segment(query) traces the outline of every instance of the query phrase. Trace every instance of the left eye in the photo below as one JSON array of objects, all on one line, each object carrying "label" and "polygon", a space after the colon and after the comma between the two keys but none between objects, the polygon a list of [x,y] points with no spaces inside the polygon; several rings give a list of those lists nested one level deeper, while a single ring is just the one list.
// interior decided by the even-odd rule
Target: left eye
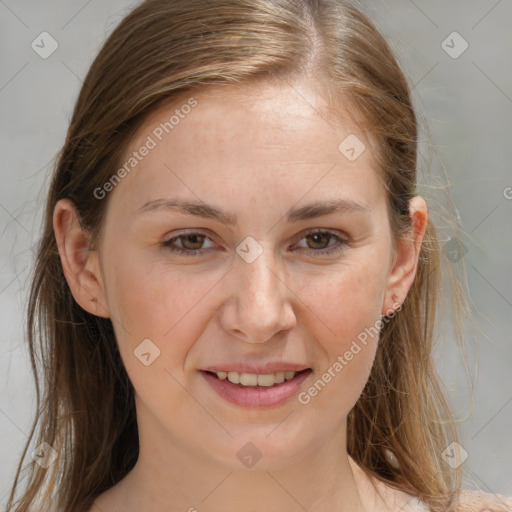
[{"label": "left eye", "polygon": [[[313,244],[313,246],[305,247],[315,253],[321,255],[341,252],[349,242],[339,235],[329,231],[318,230],[308,233],[298,240],[306,240],[308,244]],[[162,245],[174,253],[191,255],[200,255],[203,251],[204,247],[202,247],[206,239],[211,240],[207,235],[199,232],[191,232],[176,236],[162,243]],[[175,241],[181,241],[181,247],[176,245]],[[339,244],[328,244],[333,240]],[[215,243],[213,245],[209,247],[215,247]]]},{"label": "left eye", "polygon": [[[163,241],[163,245],[173,252],[181,254],[185,254],[196,255],[206,239],[212,240],[207,235],[200,233],[187,233],[172,238],[164,242]],[[174,241],[179,240],[182,244],[183,247],[175,246]]]}]

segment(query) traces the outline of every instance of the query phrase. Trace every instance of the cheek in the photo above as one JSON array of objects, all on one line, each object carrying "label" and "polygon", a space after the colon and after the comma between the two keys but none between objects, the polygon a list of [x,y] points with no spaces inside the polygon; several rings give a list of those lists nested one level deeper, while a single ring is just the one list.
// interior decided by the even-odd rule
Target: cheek
[{"label": "cheek", "polygon": [[[298,293],[316,316],[318,325],[323,324],[329,334],[329,349],[337,348],[341,349],[367,327],[374,324],[380,317],[386,281],[386,270],[383,264],[376,263],[371,253],[366,256],[362,255],[345,262],[338,267],[324,270],[320,273],[311,274],[303,278],[302,282],[298,288]],[[319,342],[324,338],[318,337]]]},{"label": "cheek", "polygon": [[[361,257],[356,264],[349,264],[335,271],[327,271],[324,275],[307,278],[308,302],[312,310],[308,326],[309,330],[324,352],[323,365],[319,372],[318,379],[307,392],[308,396],[304,396],[304,403],[310,399],[316,401],[317,407],[325,409],[326,413],[339,415],[340,419],[347,414],[357,401],[368,379],[373,363],[378,343],[379,323],[386,276],[385,268],[372,262],[365,265]],[[332,408],[333,401],[338,404],[336,408]]]},{"label": "cheek", "polygon": [[125,260],[112,269],[111,280],[107,285],[113,303],[109,304],[114,320],[114,326],[121,353],[127,367],[138,368],[138,361],[134,359],[134,351],[144,340],[149,339],[161,353],[155,361],[161,367],[170,371],[182,368],[184,360],[193,343],[200,335],[208,314],[204,306],[207,295],[222,278],[223,272],[204,273],[200,277],[189,271],[146,263]]},{"label": "cheek", "polygon": [[[208,275],[201,279],[192,278],[183,271],[157,270],[156,265],[149,271],[136,266],[122,265],[115,271],[114,285],[117,314],[122,323],[114,322],[114,329],[124,367],[137,394],[143,402],[151,407],[155,415],[161,417],[162,421],[173,416],[173,411],[186,410],[191,406],[189,394],[183,391],[183,370],[189,352],[200,335],[208,316],[205,306],[208,292],[212,289],[222,276],[216,279]],[[198,421],[204,421],[204,417],[198,417]],[[200,409],[196,414],[201,415]]]}]

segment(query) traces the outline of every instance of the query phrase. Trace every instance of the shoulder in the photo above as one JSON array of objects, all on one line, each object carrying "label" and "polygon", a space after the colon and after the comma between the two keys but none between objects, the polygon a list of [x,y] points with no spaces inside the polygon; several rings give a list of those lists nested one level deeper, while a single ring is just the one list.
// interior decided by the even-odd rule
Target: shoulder
[{"label": "shoulder", "polygon": [[459,494],[458,498],[449,510],[449,512],[504,512],[512,512],[512,498],[497,494],[492,494],[479,490],[462,490]]},{"label": "shoulder", "polygon": [[[363,497],[376,496],[376,499],[371,501],[367,499],[366,505],[369,510],[390,510],[404,512],[432,512],[428,504],[412,494],[399,490],[371,474],[367,474],[349,455],[349,460],[359,487]],[[460,490],[457,496],[445,512],[512,512],[512,498],[499,494],[493,494],[478,490]]]},{"label": "shoulder", "polygon": [[[445,512],[512,512],[512,497],[508,497],[503,495],[487,493],[480,490],[461,490],[456,498]],[[384,484],[379,483],[381,488],[381,494],[390,510],[398,510],[401,512],[432,512],[428,504],[417,497],[403,491],[393,489]]]},{"label": "shoulder", "polygon": [[[492,494],[477,490],[461,490],[457,498],[449,508],[447,512],[512,512],[512,498],[497,494]],[[408,500],[406,510],[409,512],[432,512],[426,503],[420,501],[418,498],[412,498]]]}]

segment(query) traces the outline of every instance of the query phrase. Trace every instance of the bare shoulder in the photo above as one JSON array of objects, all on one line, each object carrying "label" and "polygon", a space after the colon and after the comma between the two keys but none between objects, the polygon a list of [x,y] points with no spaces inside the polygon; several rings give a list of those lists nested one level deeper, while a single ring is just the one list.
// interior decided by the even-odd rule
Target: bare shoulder
[{"label": "bare shoulder", "polygon": [[486,511],[497,512],[512,512],[512,498],[503,495],[487,493],[480,490],[462,490],[459,495],[458,499],[453,507],[451,507],[450,512],[482,512]]}]

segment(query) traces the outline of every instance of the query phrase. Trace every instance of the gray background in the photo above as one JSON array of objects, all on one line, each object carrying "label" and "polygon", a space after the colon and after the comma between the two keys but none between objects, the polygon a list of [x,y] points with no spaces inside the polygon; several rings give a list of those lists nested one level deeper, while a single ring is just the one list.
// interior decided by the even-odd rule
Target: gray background
[{"label": "gray background", "polygon": [[[439,371],[445,382],[449,401],[460,422],[461,443],[469,455],[465,465],[465,486],[512,496],[512,345],[510,333],[512,325],[512,276],[510,260],[512,245],[512,183],[512,4],[510,0],[450,1],[390,0],[386,2],[364,2],[368,12],[391,43],[410,82],[421,121],[428,121],[433,139],[422,138],[421,164],[430,165],[435,175],[446,169],[465,232],[463,250],[457,255],[465,260],[475,319],[485,335],[466,335],[473,389],[448,325],[437,355]],[[135,3],[118,0],[53,0],[44,2],[0,0],[0,102],[1,120],[0,221],[0,304],[2,327],[0,348],[0,501],[3,505],[31,422],[35,401],[27,351],[24,346],[25,306],[33,254],[31,248],[39,232],[44,198],[52,161],[63,142],[80,83],[104,39]],[[46,30],[60,45],[52,55],[44,60],[30,47],[33,40]],[[440,45],[455,30],[470,44],[459,58],[452,58]],[[447,40],[453,52],[461,48],[461,40]],[[451,233],[441,228],[441,238],[447,243]],[[437,153],[433,158],[422,157],[434,148]]]}]

